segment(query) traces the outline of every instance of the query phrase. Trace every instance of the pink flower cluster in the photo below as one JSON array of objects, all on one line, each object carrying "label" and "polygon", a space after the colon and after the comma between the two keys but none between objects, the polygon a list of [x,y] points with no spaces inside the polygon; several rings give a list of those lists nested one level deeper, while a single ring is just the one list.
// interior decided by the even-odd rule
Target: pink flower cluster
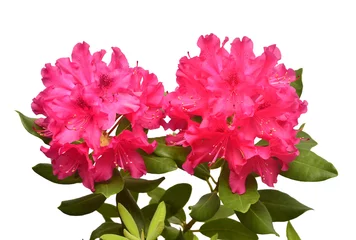
[{"label": "pink flower cluster", "polygon": [[[300,100],[295,90],[290,83],[296,80],[295,71],[277,63],[281,58],[281,54],[278,48],[274,45],[264,48],[264,52],[259,56],[255,57],[252,41],[246,37],[242,39],[236,38],[231,44],[230,53],[224,47],[229,38],[226,38],[221,45],[219,38],[212,34],[199,38],[198,43],[201,51],[199,56],[181,58],[177,75],[178,88],[166,96],[166,113],[171,119],[168,125],[172,130],[178,130],[178,133],[166,138],[168,144],[190,146],[192,150],[183,166],[187,172],[193,174],[195,167],[204,162],[212,164],[218,159],[223,159],[227,161],[230,171],[229,183],[233,192],[241,194],[245,192],[245,179],[252,172],[259,174],[263,182],[270,186],[276,183],[278,172],[288,170],[288,165],[299,153],[295,146],[299,141],[294,128],[298,123],[299,116],[307,111],[307,102]],[[255,143],[264,139],[264,146]]]},{"label": "pink flower cluster", "polygon": [[[218,159],[226,160],[230,171],[229,180],[232,191],[240,194],[245,192],[245,182],[248,175],[252,172],[259,174],[263,182],[270,186],[276,183],[279,172],[287,170],[290,162],[294,160],[299,153],[296,145],[299,141],[295,127],[301,114],[307,112],[307,102],[300,100],[295,89],[289,84],[296,80],[295,71],[277,63],[281,58],[281,53],[275,45],[264,48],[264,52],[259,56],[255,56],[252,42],[248,37],[234,39],[229,53],[224,47],[228,38],[221,43],[219,38],[212,34],[199,37],[198,44],[201,50],[199,56],[181,58],[177,74],[178,88],[164,97],[164,88],[155,75],[139,67],[130,67],[125,56],[118,48],[114,48],[110,63],[106,64],[102,59],[105,53],[104,49],[91,55],[87,43],[79,43],[74,47],[71,58],[62,58],[57,60],[55,66],[46,64],[42,71],[42,79],[46,88],[33,101],[32,106],[33,112],[46,116],[37,120],[37,124],[43,128],[39,133],[52,139],[49,149],[42,147],[44,154],[52,160],[54,173],[60,179],[66,178],[77,171],[86,187],[94,191],[94,183],[110,179],[114,168],[119,167],[130,172],[132,176],[138,178],[147,172],[143,159],[136,150],[141,149],[149,154],[153,152],[157,142],[149,143],[144,130],[158,128],[162,125],[178,132],[166,138],[168,145],[181,145],[192,149],[183,167],[188,173],[193,174],[196,167],[202,163],[214,164]],[[111,134],[122,118],[126,118],[131,122],[132,130],[124,130],[118,136]],[[167,125],[163,120],[166,114],[172,119]]]},{"label": "pink flower cluster", "polygon": [[[85,186],[94,191],[94,182],[104,181],[110,179],[114,168],[119,167],[129,171],[133,177],[140,177],[147,172],[142,157],[137,153],[137,149],[141,149],[148,153],[152,153],[156,145],[155,141],[150,144],[143,129],[154,129],[160,127],[164,113],[162,109],[164,90],[162,83],[158,82],[157,77],[138,66],[131,68],[126,58],[119,48],[112,48],[113,52],[110,63],[106,64],[102,59],[105,54],[103,50],[91,54],[87,43],[83,42],[76,45],[73,50],[71,58],[62,58],[57,60],[55,66],[47,63],[42,70],[42,81],[46,88],[33,100],[32,107],[34,113],[43,115],[46,117],[38,119],[36,123],[44,129],[40,131],[41,135],[52,138],[49,149],[42,147],[41,149],[47,157],[51,157],[54,173],[60,179],[66,178],[77,171],[82,179]],[[125,130],[117,136],[110,134],[116,125],[125,116],[131,123],[133,131]]]}]

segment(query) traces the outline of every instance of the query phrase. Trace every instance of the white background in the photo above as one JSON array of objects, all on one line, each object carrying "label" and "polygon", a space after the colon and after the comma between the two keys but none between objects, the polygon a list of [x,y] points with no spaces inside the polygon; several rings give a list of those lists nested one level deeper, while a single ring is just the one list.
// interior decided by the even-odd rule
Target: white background
[{"label": "white background", "polygon": [[[91,45],[91,52],[105,48],[109,53],[111,45],[120,47],[133,66],[139,60],[139,65],[155,73],[165,85],[167,90],[175,89],[175,73],[179,59],[189,50],[192,56],[198,53],[196,42],[201,34],[216,33],[221,39],[228,35],[231,40],[236,37],[248,36],[254,41],[256,53],[260,54],[264,46],[276,43],[282,53],[282,62],[293,68],[304,67],[304,90],[302,98],[309,102],[309,111],[300,120],[307,123],[305,128],[320,144],[314,149],[317,153],[333,163],[339,171],[339,177],[320,183],[300,183],[280,177],[276,188],[286,192],[301,202],[315,209],[304,214],[292,222],[302,239],[356,239],[353,233],[355,211],[353,194],[354,190],[355,147],[353,139],[355,133],[355,59],[355,9],[350,1],[209,1],[125,1],[77,1],[57,1],[13,0],[0,2],[0,28],[1,130],[0,197],[1,239],[74,240],[88,239],[92,230],[102,223],[101,217],[96,213],[81,217],[66,216],[57,209],[61,201],[89,194],[88,190],[80,185],[64,186],[50,183],[35,174],[30,168],[40,162],[49,162],[39,149],[42,142],[25,132],[14,110],[19,110],[32,117],[30,105],[32,100],[43,88],[40,71],[46,62],[54,63],[57,58],[70,56],[73,45],[84,40]],[[180,171],[168,176],[162,186],[167,187],[181,181],[194,183],[194,195],[190,204],[194,204],[198,197],[208,191],[206,184]],[[285,223],[275,225],[281,239],[285,239]],[[273,234],[259,239],[277,239]]]}]

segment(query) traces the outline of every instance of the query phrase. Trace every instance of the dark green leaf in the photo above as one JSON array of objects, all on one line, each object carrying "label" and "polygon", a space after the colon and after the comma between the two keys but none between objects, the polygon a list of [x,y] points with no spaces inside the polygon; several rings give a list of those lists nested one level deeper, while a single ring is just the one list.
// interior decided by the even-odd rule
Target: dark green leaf
[{"label": "dark green leaf", "polygon": [[291,82],[291,86],[294,87],[299,97],[301,96],[303,88],[302,76],[303,70],[301,67],[300,69],[299,69],[295,71],[296,75],[296,80],[293,82]]},{"label": "dark green leaf", "polygon": [[178,213],[168,219],[169,222],[175,224],[180,225],[184,222],[186,221],[186,217],[185,213],[183,209],[181,209],[177,212]]},{"label": "dark green leaf", "polygon": [[137,202],[139,197],[139,193],[138,192],[130,191],[130,193],[136,202]]},{"label": "dark green leaf", "polygon": [[134,219],[137,225],[140,233],[142,229],[145,229],[145,223],[143,215],[141,211],[136,202],[129,191],[125,188],[123,190],[116,195],[116,201],[117,203],[121,203],[128,211],[131,214]]},{"label": "dark green leaf", "polygon": [[99,227],[93,231],[90,237],[90,240],[94,240],[101,237],[102,235],[107,234],[118,234],[122,233],[122,225],[117,223],[111,222],[106,222],[102,224]]},{"label": "dark green leaf", "polygon": [[177,229],[173,227],[167,226],[165,226],[164,231],[163,229],[162,235],[164,238],[169,240],[176,239],[178,236],[180,231]]},{"label": "dark green leaf", "polygon": [[161,178],[154,180],[137,179],[133,178],[126,178],[125,181],[125,187],[130,190],[136,192],[148,192],[153,190],[166,178],[162,177]]},{"label": "dark green leaf", "polygon": [[260,201],[265,205],[269,212],[272,218],[273,222],[288,221],[295,218],[299,216],[305,212],[312,209],[304,205],[288,195],[288,194],[281,192],[277,190],[259,190],[260,197]]},{"label": "dark green leaf", "polygon": [[55,177],[53,174],[53,169],[51,164],[41,163],[39,164],[38,164],[32,168],[34,172],[35,172],[42,177],[54,183],[61,184],[73,184],[83,182],[77,173],[75,173],[73,175],[61,180],[58,179],[56,175]]},{"label": "dark green leaf", "polygon": [[276,232],[273,226],[272,219],[267,209],[262,202],[258,201],[258,202],[250,206],[249,210],[245,213],[237,212],[236,213],[241,223],[252,231],[259,234],[275,234],[279,236]]},{"label": "dark green leaf", "polygon": [[192,231],[188,231],[183,234],[185,240],[198,240],[198,239],[194,234]]},{"label": "dark green leaf", "polygon": [[262,139],[255,144],[257,146],[268,146],[269,144],[270,143],[266,140]]},{"label": "dark green leaf", "polygon": [[[175,146],[167,146],[165,142],[165,138],[163,137],[159,137],[161,138],[153,138],[148,140],[151,141],[156,140],[158,144],[154,152],[156,156],[170,158],[174,160],[175,161],[177,166],[182,169],[182,166],[191,150],[189,147]],[[200,164],[196,167],[194,171],[194,175],[201,179],[205,180],[210,177],[210,171],[207,165],[207,163],[202,163],[204,164]]]},{"label": "dark green leaf", "polygon": [[119,217],[119,213],[117,207],[113,205],[105,203],[103,203],[100,208],[97,209],[97,210],[103,217],[106,222],[111,222],[111,218],[114,218]]},{"label": "dark green leaf", "polygon": [[131,131],[132,130],[130,121],[125,117],[123,115],[119,121],[119,124],[116,130],[116,135],[119,135],[122,131],[127,130]]},{"label": "dark green leaf", "polygon": [[286,233],[287,237],[288,240],[301,240],[301,239],[294,228],[290,222],[291,221],[288,221]]},{"label": "dark green leaf", "polygon": [[28,132],[33,135],[41,139],[44,143],[49,144],[49,143],[51,140],[51,139],[40,135],[36,130],[41,130],[43,129],[36,124],[35,123],[36,118],[30,118],[21,113],[22,112],[16,111],[18,114],[24,127],[27,131]]},{"label": "dark green leaf", "polygon": [[315,146],[317,145],[317,143],[316,141],[312,139],[310,135],[303,131],[299,131],[297,134],[297,137],[300,138],[300,142],[295,146],[300,150],[301,149],[309,150]]},{"label": "dark green leaf", "polygon": [[[179,184],[175,185],[168,189],[166,191],[160,200],[160,201],[164,201],[167,205],[167,209],[171,210],[170,211],[171,216],[176,214],[179,210],[183,208],[188,201],[190,197],[192,189],[191,185],[184,183]],[[168,213],[167,212],[167,217],[169,217]]]},{"label": "dark green leaf", "polygon": [[106,198],[105,196],[99,193],[94,193],[79,198],[65,201],[62,201],[61,205],[57,208],[60,210],[64,213],[68,215],[77,216],[88,214],[98,209],[105,202]]},{"label": "dark green leaf", "polygon": [[219,195],[221,200],[225,206],[232,209],[243,213],[247,212],[250,206],[258,201],[259,195],[257,189],[257,183],[254,177],[250,176],[246,179],[246,193],[242,194],[233,193],[229,185],[229,169],[225,165],[219,179]]},{"label": "dark green leaf", "polygon": [[211,221],[216,219],[227,218],[235,213],[234,210],[233,210],[229,208],[224,205],[220,205],[219,209],[218,210],[214,216],[210,219],[207,221]]},{"label": "dark green leaf", "polygon": [[108,198],[109,197],[112,195],[116,194],[122,190],[124,186],[124,183],[122,178],[120,174],[116,169],[111,179],[107,181],[103,182],[96,183],[95,186],[95,193],[101,193],[106,197]]},{"label": "dark green leaf", "polygon": [[159,187],[155,188],[154,190],[147,192],[148,196],[152,197],[151,198],[150,202],[148,203],[150,204],[154,203],[158,203],[164,194],[165,192],[165,190]]},{"label": "dark green leaf", "polygon": [[170,158],[164,157],[160,157],[154,154],[149,155],[143,152],[140,152],[141,155],[145,163],[147,170],[148,173],[159,174],[160,174],[176,170],[177,168],[177,166],[174,160]]},{"label": "dark green leaf", "polygon": [[327,161],[313,152],[308,150],[300,149],[300,153],[298,157],[294,161],[290,163],[288,171],[284,172],[280,172],[283,176],[291,179],[300,181],[313,182],[322,181],[331,178],[335,177],[339,174],[333,164]]},{"label": "dark green leaf", "polygon": [[185,238],[182,231],[180,231],[176,239],[174,240],[188,240],[186,239]]},{"label": "dark green leaf", "polygon": [[199,201],[193,206],[191,208],[192,212],[191,210],[190,216],[194,219],[198,221],[205,221],[213,217],[218,210],[220,206],[220,200],[216,192],[212,192],[201,197]]},{"label": "dark green leaf", "polygon": [[216,160],[210,167],[210,169],[216,169],[222,167],[225,162],[226,161],[222,158],[220,158]]},{"label": "dark green leaf", "polygon": [[211,237],[215,235],[216,234],[218,234],[219,238],[219,239],[238,240],[256,240],[258,239],[257,235],[248,229],[240,223],[234,220],[225,218],[226,219],[219,219],[207,222],[203,224],[200,228],[200,232],[206,236]]}]

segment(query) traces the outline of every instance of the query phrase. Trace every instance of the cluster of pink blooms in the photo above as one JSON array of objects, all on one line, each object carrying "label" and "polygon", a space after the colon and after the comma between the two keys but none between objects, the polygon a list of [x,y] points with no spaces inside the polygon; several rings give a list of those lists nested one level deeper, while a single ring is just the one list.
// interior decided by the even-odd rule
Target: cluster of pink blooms
[{"label": "cluster of pink blooms", "polygon": [[[190,146],[192,150],[183,166],[188,173],[194,173],[194,168],[205,162],[212,164],[218,159],[222,158],[227,161],[230,170],[229,181],[232,191],[236,193],[244,193],[246,177],[252,172],[259,174],[263,182],[270,186],[276,183],[278,172],[288,170],[288,165],[299,153],[295,146],[299,141],[294,128],[298,123],[299,116],[307,110],[307,103],[300,100],[295,89],[289,84],[296,80],[295,71],[277,63],[281,58],[281,54],[278,48],[274,45],[264,48],[264,52],[257,58],[253,52],[253,42],[245,36],[241,41],[238,37],[232,42],[230,53],[223,47],[229,38],[225,38],[221,45],[219,38],[212,34],[199,38],[198,43],[201,51],[199,56],[181,58],[177,75],[178,88],[166,97],[168,103],[165,112],[172,118],[168,126],[173,130],[180,130],[177,134],[166,139],[169,144],[176,145]],[[257,141],[264,139],[268,146],[258,146]]]},{"label": "cluster of pink blooms", "polygon": [[[198,42],[201,52],[199,56],[181,58],[177,75],[178,88],[164,97],[164,88],[155,75],[139,67],[131,68],[121,50],[115,47],[109,65],[102,61],[105,51],[90,53],[88,44],[80,43],[74,47],[71,59],[67,58],[58,59],[54,67],[48,63],[42,71],[42,79],[46,88],[33,100],[32,108],[35,113],[45,115],[35,122],[42,127],[41,134],[52,138],[49,149],[42,147],[41,149],[52,161],[54,173],[60,179],[66,178],[77,171],[86,187],[94,191],[94,183],[110,179],[114,168],[119,167],[130,172],[132,176],[137,178],[146,173],[146,168],[143,160],[137,150],[141,149],[149,154],[153,152],[157,142],[149,143],[143,129],[155,129],[161,126],[175,130],[176,134],[165,137],[168,145],[181,145],[192,149],[182,168],[192,175],[195,167],[204,162],[212,164],[219,159],[227,160],[230,171],[230,185],[233,192],[244,193],[246,177],[252,172],[258,173],[267,185],[273,186],[280,171],[285,171],[299,153],[295,146],[299,141],[295,127],[298,123],[299,116],[307,110],[307,103],[300,100],[295,90],[290,83],[296,80],[295,71],[277,63],[281,57],[279,49],[274,45],[265,48],[260,56],[254,56],[252,41],[245,37],[241,40],[237,38],[232,42],[230,53],[224,48],[227,38],[221,44],[219,38],[212,34],[199,38]],[[126,117],[131,122],[132,130],[125,130],[116,136],[111,134],[111,130],[122,117]],[[260,140],[264,140],[266,144],[262,146],[256,143]],[[171,118],[168,124],[163,119],[167,115]]]},{"label": "cluster of pink blooms", "polygon": [[[42,70],[42,81],[46,88],[33,100],[32,107],[34,113],[43,115],[46,117],[38,119],[36,123],[43,128],[41,135],[52,138],[49,149],[42,147],[41,149],[47,157],[51,158],[54,173],[60,180],[74,174],[77,170],[86,187],[94,191],[94,182],[106,181],[112,177],[113,169],[118,166],[130,172],[133,177],[137,178],[146,173],[146,168],[143,160],[136,149],[141,149],[148,153],[152,153],[156,146],[155,142],[150,144],[143,129],[152,129],[159,128],[164,115],[162,108],[164,93],[164,88],[155,75],[137,66],[133,68],[129,67],[128,61],[119,48],[112,48],[113,51],[110,64],[106,64],[102,59],[105,54],[104,50],[90,54],[89,46],[86,42],[75,45],[71,58],[62,58],[57,60],[55,66],[47,63]],[[133,131],[125,130],[117,136],[111,136],[110,131],[122,117],[126,117],[131,123]]]}]

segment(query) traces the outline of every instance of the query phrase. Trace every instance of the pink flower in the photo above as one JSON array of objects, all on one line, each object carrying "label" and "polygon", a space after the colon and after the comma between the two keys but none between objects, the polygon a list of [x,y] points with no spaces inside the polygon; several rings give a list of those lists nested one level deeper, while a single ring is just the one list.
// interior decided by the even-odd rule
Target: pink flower
[{"label": "pink flower", "polygon": [[113,169],[119,166],[123,169],[129,171],[132,177],[138,178],[147,173],[144,162],[141,156],[136,150],[141,149],[149,154],[153,152],[156,147],[157,143],[155,142],[148,144],[147,137],[141,128],[134,128],[133,132],[125,130],[120,134],[112,138],[109,145],[96,154],[95,159],[95,168],[94,175],[95,181],[104,181],[109,179],[112,177]]},{"label": "pink flower", "polygon": [[53,172],[59,179],[64,179],[72,175],[77,171],[80,177],[82,178],[84,186],[94,191],[94,181],[92,173],[92,168],[93,168],[91,160],[88,157],[88,153],[89,149],[86,144],[71,144],[67,143],[63,145],[53,142],[48,150],[44,147],[41,147],[41,151],[48,157],[52,160]]},{"label": "pink flower", "polygon": [[[192,57],[183,57],[180,61],[177,73],[178,88],[166,96],[166,111],[171,120],[167,126],[173,130],[180,130],[178,134],[168,138],[167,144],[179,144],[192,147],[192,151],[183,166],[189,173],[193,173],[195,167],[202,162],[212,163],[219,158],[225,159],[228,163],[231,172],[230,179],[230,185],[234,192],[242,193],[246,190],[244,186],[246,178],[252,171],[262,176],[262,181],[271,187],[277,180],[277,176],[280,170],[286,171],[289,163],[299,154],[295,146],[298,142],[294,128],[298,123],[299,116],[306,111],[307,103],[300,100],[295,90],[290,83],[296,79],[294,70],[288,69],[282,64],[277,64],[281,57],[279,49],[274,45],[264,48],[264,52],[259,57],[254,55],[252,42],[248,37],[234,39],[229,53],[224,47],[229,38],[226,38],[220,45],[220,39],[213,34],[199,37],[198,43],[201,51],[200,56]],[[254,144],[261,139],[268,141],[268,146],[261,147]]]}]

